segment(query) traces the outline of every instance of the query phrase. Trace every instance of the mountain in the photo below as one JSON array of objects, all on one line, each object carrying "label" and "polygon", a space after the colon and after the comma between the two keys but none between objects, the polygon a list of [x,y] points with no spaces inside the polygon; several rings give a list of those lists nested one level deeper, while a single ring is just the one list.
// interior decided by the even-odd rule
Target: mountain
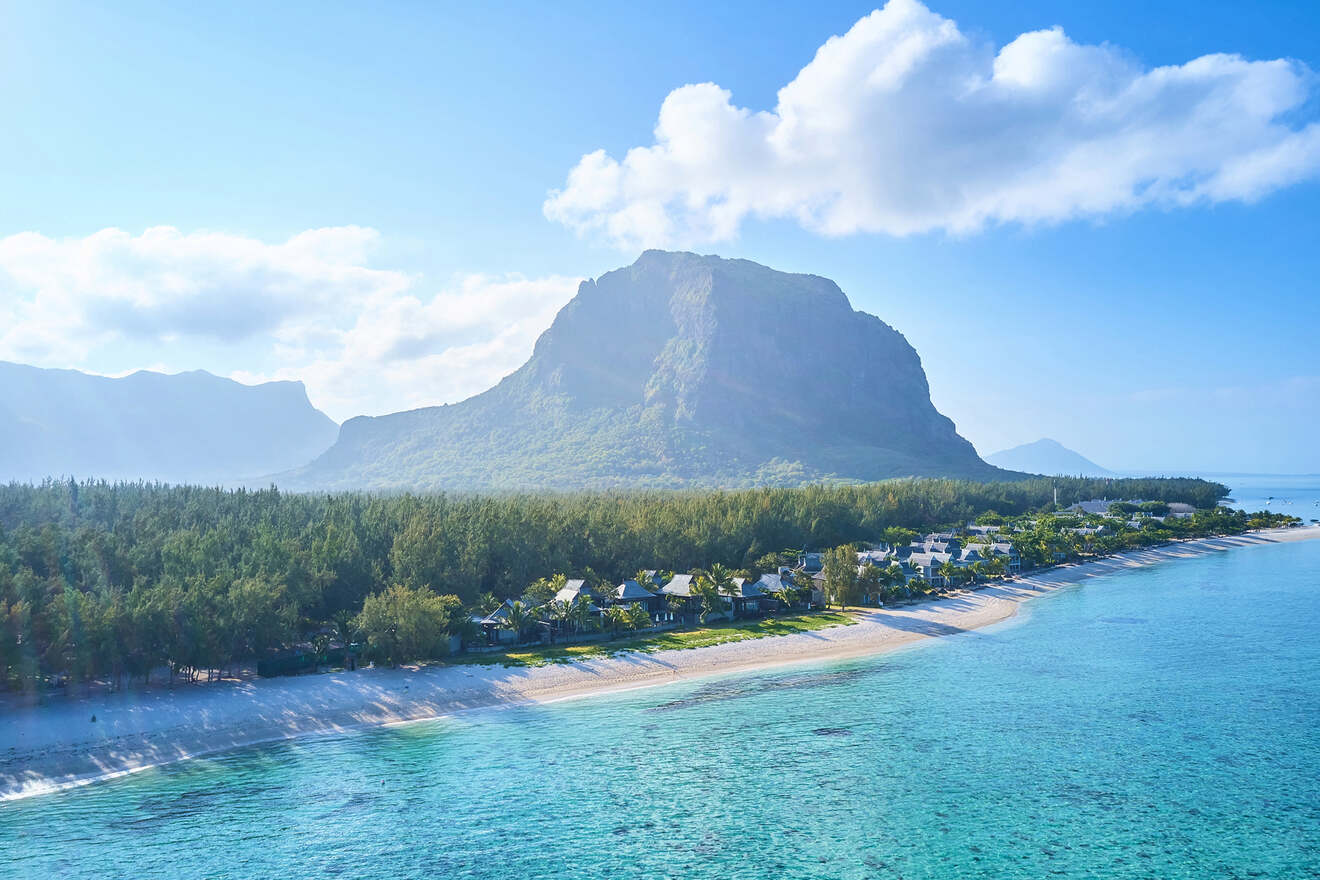
[{"label": "mountain", "polygon": [[454,490],[793,485],[825,479],[868,480],[904,475],[944,475],[992,479],[1007,475],[980,460],[972,447],[930,403],[927,381],[917,354],[901,335],[875,316],[855,311],[837,285],[822,277],[781,273],[749,261],[647,250],[633,265],[585,282],[536,343],[531,359],[497,385],[461,403],[347,421],[333,447],[311,464],[278,479],[286,488],[405,488]]},{"label": "mountain", "polygon": [[1034,442],[1022,445],[987,456],[985,461],[1006,469],[1037,474],[1100,477],[1115,476],[1113,472],[1098,465],[1076,452],[1065,447],[1052,439],[1045,438]]},{"label": "mountain", "polygon": [[171,375],[142,371],[120,379],[0,362],[0,480],[37,481],[49,476],[204,483],[227,482],[279,472],[304,463],[327,449],[336,438],[336,423],[312,406],[301,382],[272,382],[251,387],[201,371]]}]

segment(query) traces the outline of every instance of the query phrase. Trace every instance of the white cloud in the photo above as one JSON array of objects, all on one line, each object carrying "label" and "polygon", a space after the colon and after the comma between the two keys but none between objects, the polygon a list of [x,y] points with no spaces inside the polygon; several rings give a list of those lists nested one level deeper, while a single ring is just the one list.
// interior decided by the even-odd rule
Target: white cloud
[{"label": "white cloud", "polygon": [[530,355],[536,339],[573,295],[581,279],[559,276],[536,279],[467,275],[427,301],[412,295],[379,297],[362,310],[353,323],[337,335],[333,344],[316,348],[288,347],[281,356],[288,365],[271,374],[236,373],[243,382],[282,378],[305,380],[316,404],[338,418],[359,414],[376,414],[460,400],[486,389],[522,364]]},{"label": "white cloud", "polygon": [[546,216],[584,234],[601,235],[626,248],[730,240],[748,217],[792,219],[827,236],[866,232],[902,235],[938,230],[964,234],[994,223],[1048,223],[1144,208],[1255,199],[1320,171],[1320,124],[1289,121],[1314,92],[1314,75],[1302,64],[1287,60],[1249,61],[1232,54],[1205,55],[1182,65],[1147,69],[1116,47],[1074,44],[1059,27],[1023,34],[998,50],[964,35],[956,25],[914,0],[893,0],[820,47],[814,59],[781,89],[773,112],[736,107],[729,92],[712,83],[687,85],[670,92],[660,109],[653,145],[630,149],[621,161],[599,151],[585,155],[543,205]]},{"label": "white cloud", "polygon": [[[455,400],[480,391],[517,367],[530,353],[535,339],[575,291],[579,278],[458,277],[438,292],[421,292],[421,280],[400,271],[372,268],[367,262],[379,235],[372,229],[345,227],[310,230],[274,244],[239,235],[157,227],[136,236],[113,228],[82,238],[56,240],[31,232],[0,238],[0,359],[121,375],[146,362],[166,370],[205,367],[247,382],[279,377],[306,381],[312,401],[337,419]],[[199,362],[204,351],[222,363]]]},{"label": "white cloud", "polygon": [[363,263],[378,233],[358,226],[309,230],[276,245],[229,233],[202,232],[185,234],[171,227],[154,227],[137,236],[112,227],[85,237],[56,240],[30,231],[0,239],[0,302],[7,302],[10,320],[0,334],[0,355],[41,361],[121,338],[156,341],[186,337],[233,343],[258,334],[276,332],[293,322],[355,308],[373,296],[401,292],[411,281],[404,273],[367,268]]}]

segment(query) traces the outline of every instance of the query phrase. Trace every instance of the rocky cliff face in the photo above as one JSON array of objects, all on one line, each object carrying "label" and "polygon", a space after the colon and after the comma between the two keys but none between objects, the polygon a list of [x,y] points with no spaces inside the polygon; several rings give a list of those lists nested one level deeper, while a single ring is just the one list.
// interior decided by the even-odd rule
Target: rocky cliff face
[{"label": "rocky cliff face", "polygon": [[202,483],[229,483],[289,469],[325,451],[336,438],[336,424],[312,406],[300,382],[274,382],[251,387],[200,371],[175,375],[141,372],[115,379],[66,370],[52,370],[0,362],[0,480],[38,481],[47,477],[67,477]]},{"label": "rocky cliff face", "polygon": [[335,446],[321,458],[280,481],[293,488],[404,487],[429,489],[596,488],[616,486],[734,486],[801,483],[824,479],[870,480],[907,475],[999,476],[930,404],[928,385],[917,354],[899,333],[874,316],[854,311],[838,286],[822,277],[781,273],[748,261],[648,250],[633,265],[586,282],[538,341],[530,361],[499,385],[462,403],[346,422]]}]

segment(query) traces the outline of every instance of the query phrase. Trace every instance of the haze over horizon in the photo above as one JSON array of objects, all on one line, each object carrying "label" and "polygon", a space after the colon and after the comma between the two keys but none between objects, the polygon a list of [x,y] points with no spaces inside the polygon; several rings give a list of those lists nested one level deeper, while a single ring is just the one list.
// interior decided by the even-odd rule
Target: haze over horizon
[{"label": "haze over horizon", "polygon": [[690,3],[664,14],[509,6],[493,28],[475,9],[360,11],[305,5],[188,10],[130,4],[69,14],[57,4],[12,9],[0,102],[18,135],[0,146],[0,360],[104,374],[202,369],[250,383],[274,378],[305,381],[312,403],[337,420],[465,399],[516,369],[582,280],[630,263],[648,246],[721,254],[836,280],[856,309],[875,314],[901,332],[920,354],[935,404],[984,455],[1048,436],[1114,470],[1315,473],[1320,384],[1312,343],[1320,322],[1313,218],[1320,207],[1316,11],[1263,2],[1250,13],[1188,4],[1015,4],[1012,9],[894,0],[882,10],[839,2],[767,16],[742,3],[713,11]]}]

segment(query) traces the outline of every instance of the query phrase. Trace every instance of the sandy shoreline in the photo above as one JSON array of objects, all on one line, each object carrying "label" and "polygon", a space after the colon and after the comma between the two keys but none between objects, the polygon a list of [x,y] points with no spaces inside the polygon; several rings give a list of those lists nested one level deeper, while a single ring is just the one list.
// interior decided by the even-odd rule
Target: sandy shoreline
[{"label": "sandy shoreline", "polygon": [[390,670],[384,669],[221,684],[170,691],[113,694],[18,709],[0,708],[0,802],[241,746],[299,736],[439,717],[470,709],[551,701],[704,677],[748,672],[787,664],[875,655],[927,638],[970,631],[1013,617],[1021,602],[1095,577],[1175,559],[1195,557],[1240,547],[1320,538],[1320,526],[1183,542],[1053,569],[1004,584],[917,605],[859,611],[856,625],[685,650],[627,654],[531,668],[461,666]]}]

